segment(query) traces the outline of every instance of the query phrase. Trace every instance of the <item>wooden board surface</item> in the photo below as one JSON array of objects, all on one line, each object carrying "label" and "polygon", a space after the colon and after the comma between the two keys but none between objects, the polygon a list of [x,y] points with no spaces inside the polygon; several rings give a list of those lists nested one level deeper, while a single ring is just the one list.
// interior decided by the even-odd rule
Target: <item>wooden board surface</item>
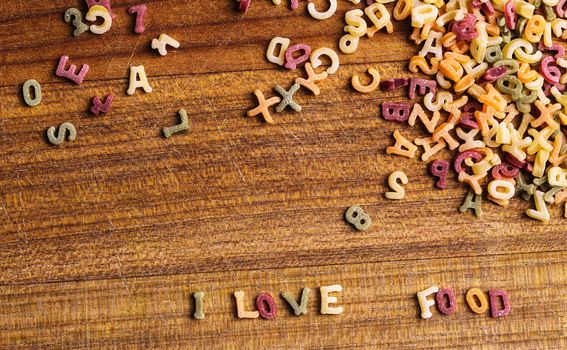
[{"label": "wooden board surface", "polygon": [[[385,78],[408,76],[405,62],[417,50],[407,39],[409,27],[396,22],[396,33],[362,41],[355,55],[341,55],[341,69],[323,83],[320,97],[300,91],[295,98],[303,107],[303,112],[274,114],[276,124],[270,125],[244,115],[255,103],[252,92],[256,87],[267,93],[278,83],[287,89],[301,72],[279,69],[263,58],[269,39],[279,35],[316,47],[327,46],[337,49],[345,11],[356,6],[341,0],[336,16],[327,21],[315,21],[306,14],[304,2],[297,11],[256,0],[246,16],[237,14],[233,1],[146,1],[149,10],[144,34],[132,34],[134,20],[125,10],[140,1],[115,1],[116,18],[110,32],[101,36],[86,33],[76,39],[62,17],[67,7],[85,7],[80,0],[31,1],[3,0],[0,4],[0,246],[0,349],[172,348],[242,348],[535,349],[567,349],[567,238],[562,209],[552,209],[552,221],[545,226],[524,216],[530,203],[516,199],[506,210],[486,202],[482,220],[456,211],[467,190],[452,175],[447,191],[436,191],[423,162],[384,155],[395,126],[376,117],[380,101],[406,99],[400,91],[362,95],[349,88],[350,75],[375,66]],[[319,293],[314,293],[306,316],[296,317],[288,310],[278,293],[336,283],[344,286],[338,300],[346,310],[338,317],[318,314]],[[469,287],[504,288],[511,294],[512,314],[499,320],[470,312],[463,298]],[[452,316],[435,315],[431,320],[420,320],[415,293],[434,284],[452,287],[458,295],[458,312]],[[236,319],[232,291],[245,290],[249,301],[263,290],[276,296],[278,316],[274,321]],[[61,55],[69,55],[73,64],[90,64],[91,72],[80,87],[53,75]],[[129,65],[144,65],[154,92],[126,96]],[[54,148],[45,139],[46,128],[69,121],[78,128],[78,140]],[[352,204],[361,204],[375,221],[371,231],[355,232],[341,217]],[[385,200],[387,174],[402,169],[410,178],[404,201]],[[22,82],[34,78],[42,84],[43,103],[34,109],[24,105],[21,95]],[[151,39],[164,32],[181,41],[181,48],[161,57],[149,47]],[[111,92],[117,95],[110,114],[96,117],[88,113],[91,97]],[[176,111],[187,109],[192,130],[164,140],[160,129],[177,123]],[[190,292],[205,290],[206,320],[192,320]],[[425,135],[422,129],[402,126],[407,135]]]}]

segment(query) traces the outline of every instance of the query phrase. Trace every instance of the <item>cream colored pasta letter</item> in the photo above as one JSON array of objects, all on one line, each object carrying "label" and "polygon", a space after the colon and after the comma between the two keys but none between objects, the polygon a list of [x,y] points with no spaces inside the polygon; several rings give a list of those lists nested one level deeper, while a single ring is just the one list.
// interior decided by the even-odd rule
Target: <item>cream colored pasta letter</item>
[{"label": "cream colored pasta letter", "polygon": [[[144,66],[140,65],[141,66],[130,66],[130,80],[129,87],[127,91],[127,95],[133,95],[138,87],[142,87],[146,93],[151,93],[153,89],[149,84],[145,71]],[[139,76],[139,80],[137,79]]]},{"label": "cream colored pasta letter", "polygon": [[111,28],[112,24],[112,17],[106,8],[99,5],[95,5],[90,8],[85,17],[86,20],[92,22],[96,21],[98,17],[103,18],[103,24],[99,25],[94,24],[90,26],[90,31],[95,34],[103,34],[107,32]]},{"label": "cream colored pasta letter", "polygon": [[[267,49],[266,53],[266,57],[268,61],[282,66],[285,64],[285,53],[290,43],[290,39],[281,37],[274,37],[270,42]],[[279,55],[275,55],[276,46],[281,45],[280,52],[279,50]]]},{"label": "cream colored pasta letter", "polygon": [[329,18],[333,16],[337,9],[337,0],[329,0],[329,9],[323,12],[319,12],[315,7],[315,4],[312,2],[309,3],[307,7],[309,14],[314,18],[320,20],[324,20]]},{"label": "cream colored pasta letter", "polygon": [[438,292],[438,288],[437,286],[433,286],[417,293],[417,297],[420,305],[421,312],[421,316],[423,319],[427,319],[432,317],[432,312],[431,314],[430,307],[434,305],[435,305],[435,301],[432,299],[427,299],[428,296]]},{"label": "cream colored pasta letter", "polygon": [[326,47],[322,47],[315,50],[311,53],[310,60],[313,68],[318,68],[323,64],[320,58],[321,56],[325,56],[329,57],[331,61],[331,65],[325,71],[330,75],[336,73],[340,65],[340,61],[338,55],[335,51],[331,49]]},{"label": "cream colored pasta letter", "polygon": [[259,312],[257,311],[246,311],[244,308],[244,297],[245,293],[242,291],[237,291],[233,293],[236,300],[237,310],[237,314],[239,318],[258,318],[259,316]]},{"label": "cream colored pasta letter", "polygon": [[329,296],[329,293],[334,292],[342,292],[342,285],[332,285],[330,286],[320,286],[321,300],[321,308],[320,310],[321,314],[339,314],[343,312],[343,307],[330,307],[329,304],[337,303],[337,298],[333,296]]}]

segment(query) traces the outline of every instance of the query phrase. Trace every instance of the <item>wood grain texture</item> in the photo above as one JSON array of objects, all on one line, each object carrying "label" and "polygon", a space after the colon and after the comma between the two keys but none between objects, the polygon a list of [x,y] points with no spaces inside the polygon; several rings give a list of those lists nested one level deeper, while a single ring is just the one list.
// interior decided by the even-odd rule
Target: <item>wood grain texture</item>
[{"label": "wood grain texture", "polygon": [[[377,118],[380,101],[405,99],[401,91],[362,95],[349,88],[350,75],[375,66],[384,78],[408,76],[405,62],[417,49],[407,40],[408,26],[396,22],[396,33],[362,41],[356,55],[341,55],[341,69],[323,83],[321,97],[300,91],[295,98],[303,107],[303,112],[274,114],[275,125],[266,125],[259,119],[244,116],[255,104],[252,93],[257,87],[270,96],[275,83],[288,88],[302,72],[279,69],[263,58],[270,38],[283,35],[315,47],[327,46],[337,49],[345,11],[356,6],[340,0],[338,13],[329,21],[315,21],[307,16],[304,3],[294,12],[266,1],[255,1],[246,17],[237,13],[233,1],[148,0],[147,32],[133,35],[133,19],[125,10],[140,1],[115,1],[116,20],[110,32],[100,37],[87,33],[74,39],[62,15],[69,6],[85,9],[82,1],[56,0],[50,2],[5,0],[0,2],[0,262],[0,349],[56,348],[321,348],[564,349],[567,329],[567,238],[562,209],[552,208],[552,222],[545,226],[524,216],[530,203],[516,199],[506,210],[486,202],[482,220],[456,211],[467,190],[451,176],[447,191],[437,191],[422,162],[384,155],[396,125]],[[287,289],[298,293],[302,286],[314,288],[327,283],[341,283],[346,290],[340,295],[346,310],[342,316],[318,316],[314,300],[306,317],[293,317],[278,297],[281,314],[274,322],[236,320],[231,292],[241,288],[250,296],[267,289],[275,294]],[[506,288],[511,294],[513,313],[500,321],[471,313],[463,302],[464,291],[473,286]],[[456,288],[459,313],[426,321],[418,319],[416,292],[435,283]],[[92,69],[81,87],[53,75],[60,56],[66,54],[74,64],[88,63]],[[154,93],[126,96],[128,70],[130,65],[145,65]],[[362,205],[375,221],[372,230],[357,233],[341,219],[345,209],[354,204]],[[383,196],[388,173],[402,169],[410,178],[404,201],[388,201]],[[46,128],[68,121],[77,126],[78,138],[59,147],[49,145],[45,137]],[[43,103],[36,108],[24,106],[20,86],[31,77],[42,83]],[[189,293],[199,289],[207,292],[207,319],[201,322],[189,319]],[[93,95],[117,94],[111,113],[97,118],[87,113]],[[181,48],[161,57],[149,47],[151,39],[164,32],[180,41]],[[176,112],[182,107],[188,111],[192,131],[164,139],[160,129],[177,123]],[[401,126],[404,135],[425,135],[424,129]]]},{"label": "wood grain texture", "polygon": [[[242,271],[234,271],[75,282],[13,286],[0,292],[0,320],[1,330],[0,346],[7,349],[10,344],[24,344],[35,349],[67,348],[80,349],[105,347],[116,348],[202,348],[225,349],[272,348],[335,349],[344,348],[431,349],[564,349],[567,345],[566,293],[553,293],[566,287],[565,273],[567,253],[556,253],[509,254],[487,257],[413,260],[373,263]],[[495,320],[486,315],[475,315],[466,306],[464,295],[474,285],[486,291],[491,287],[501,287],[509,291],[513,310],[507,318]],[[419,319],[419,308],[414,292],[433,284],[452,288],[457,296],[457,312],[451,316],[443,316],[434,310],[434,317],[426,321]],[[278,314],[275,320],[235,320],[235,303],[232,293],[236,290],[245,290],[251,308],[254,296],[263,291],[272,292],[278,307]],[[337,316],[319,314],[319,286],[340,283],[346,288],[337,297],[345,312]],[[298,297],[303,286],[311,287],[312,291],[307,315],[297,317],[287,308],[284,300],[278,296],[283,291],[290,291]],[[190,318],[194,305],[188,295],[198,289],[205,290],[205,320],[199,321]]]}]

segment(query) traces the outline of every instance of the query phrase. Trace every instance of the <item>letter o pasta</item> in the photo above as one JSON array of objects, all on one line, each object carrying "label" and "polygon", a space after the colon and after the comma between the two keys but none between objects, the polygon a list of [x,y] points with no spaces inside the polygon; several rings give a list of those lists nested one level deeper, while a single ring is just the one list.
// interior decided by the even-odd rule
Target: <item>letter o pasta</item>
[{"label": "letter o pasta", "polygon": [[513,183],[509,181],[505,180],[494,180],[489,183],[488,188],[488,193],[493,197],[500,200],[508,200],[512,198],[515,194],[515,187]]}]

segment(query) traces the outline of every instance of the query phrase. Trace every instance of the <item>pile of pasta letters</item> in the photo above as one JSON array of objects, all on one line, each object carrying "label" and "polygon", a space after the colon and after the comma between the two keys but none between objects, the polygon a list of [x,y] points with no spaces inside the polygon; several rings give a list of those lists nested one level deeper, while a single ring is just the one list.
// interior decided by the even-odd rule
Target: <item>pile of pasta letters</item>
[{"label": "pile of pasta letters", "polygon": [[[364,9],[356,8],[345,12],[344,34],[337,42],[341,53],[349,55],[357,51],[360,40],[374,37],[380,31],[386,35],[394,30],[392,19],[408,22],[413,29],[409,39],[417,45],[417,52],[408,62],[408,71],[430,78],[381,77],[377,69],[371,67],[368,72],[372,79],[369,85],[362,85],[357,73],[352,76],[352,87],[360,93],[407,89],[407,102],[382,102],[381,118],[394,123],[423,124],[430,136],[408,140],[398,129],[393,132],[395,143],[387,148],[385,153],[414,159],[422,148],[420,159],[428,164],[429,171],[436,179],[436,187],[444,190],[451,167],[457,174],[458,181],[471,188],[459,209],[462,213],[472,208],[477,216],[482,216],[482,195],[501,206],[507,206],[515,196],[534,201],[535,207],[525,211],[529,217],[545,222],[551,220],[547,204],[564,205],[567,213],[567,96],[564,92],[567,81],[567,62],[564,58],[565,49],[559,42],[567,37],[566,0],[423,0],[368,0]],[[248,112],[249,116],[261,115],[267,123],[275,123],[269,108],[276,105],[276,112],[282,112],[287,106],[298,112],[302,109],[293,99],[293,94],[302,87],[316,95],[320,94],[319,84],[339,69],[340,59],[336,51],[326,47],[313,50],[305,43],[292,44],[289,38],[274,37],[268,46],[266,56],[270,62],[293,70],[303,65],[308,78],[298,77],[288,91],[276,84],[277,96],[266,98],[261,90],[254,90],[259,105]],[[393,191],[385,193],[386,198],[396,200],[403,199],[405,194],[403,187],[410,180],[402,171],[394,171],[387,180]],[[360,230],[368,229],[372,220],[359,206],[352,206],[345,214],[347,221]],[[328,7],[319,11],[313,1],[307,5],[307,11],[316,20],[330,19],[337,11],[337,0],[326,0]],[[454,159],[433,159],[445,147],[454,152]],[[251,7],[251,1],[240,0],[240,10],[246,13]],[[320,69],[322,56],[327,56],[332,65]],[[291,9],[298,8],[298,2],[291,0]],[[352,0],[353,6],[359,7],[360,0]]]}]

